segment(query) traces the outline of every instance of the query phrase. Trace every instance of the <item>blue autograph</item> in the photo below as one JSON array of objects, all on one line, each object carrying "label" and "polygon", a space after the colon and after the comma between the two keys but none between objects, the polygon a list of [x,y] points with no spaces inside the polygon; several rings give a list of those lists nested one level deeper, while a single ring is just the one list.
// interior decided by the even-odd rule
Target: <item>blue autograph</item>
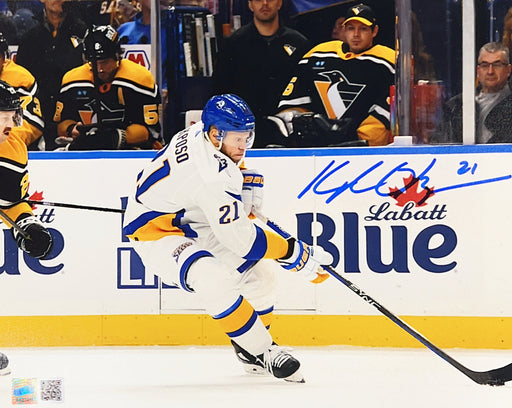
[{"label": "blue autograph", "polygon": [[[323,189],[321,184],[350,164],[349,160],[335,166],[336,162],[333,160],[300,192],[297,198],[301,199],[307,192],[311,190],[318,195],[329,195],[325,203],[329,203],[346,191],[349,191],[355,194],[360,194],[373,191],[378,195],[383,197],[390,196],[389,192],[388,179],[393,176],[399,173],[406,173],[406,177],[411,176],[418,179],[420,187],[427,189],[430,181],[429,172],[434,166],[437,160],[434,158],[428,166],[419,174],[409,166],[409,162],[403,162],[395,167],[382,177],[375,184],[372,180],[365,185],[363,183],[369,180],[369,176],[382,166],[385,161],[379,161],[361,173],[356,177],[349,181],[345,181],[342,185],[332,188]],[[512,174],[502,176],[456,184],[448,186],[435,188],[433,192],[437,194],[444,191],[452,190],[507,180],[512,178]],[[465,160],[459,163],[458,175],[470,174],[474,175],[478,167],[477,163],[471,164]],[[385,187],[388,191],[382,191]]]}]

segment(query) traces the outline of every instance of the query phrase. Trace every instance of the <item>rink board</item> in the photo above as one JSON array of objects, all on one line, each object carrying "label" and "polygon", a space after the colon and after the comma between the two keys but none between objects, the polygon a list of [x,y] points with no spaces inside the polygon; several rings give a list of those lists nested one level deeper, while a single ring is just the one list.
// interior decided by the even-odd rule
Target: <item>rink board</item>
[{"label": "rink board", "polygon": [[[315,240],[334,255],[336,270],[426,335],[447,347],[512,348],[512,304],[509,300],[512,276],[508,269],[511,243],[512,173],[512,146],[429,146],[340,149],[266,150],[249,152],[245,164],[265,174],[265,213],[288,231],[306,241]],[[226,339],[193,296],[178,290],[146,271],[121,231],[122,214],[38,206],[34,211],[56,236],[54,258],[37,262],[17,251],[8,230],[4,228],[1,249],[0,346],[35,345],[141,344],[226,344]],[[344,344],[386,346],[414,346],[416,342],[332,277],[322,285],[310,285],[277,267],[279,290],[273,334],[285,344]],[[30,195],[50,201],[121,209],[142,166],[151,159],[152,152],[39,152],[30,154]]]}]

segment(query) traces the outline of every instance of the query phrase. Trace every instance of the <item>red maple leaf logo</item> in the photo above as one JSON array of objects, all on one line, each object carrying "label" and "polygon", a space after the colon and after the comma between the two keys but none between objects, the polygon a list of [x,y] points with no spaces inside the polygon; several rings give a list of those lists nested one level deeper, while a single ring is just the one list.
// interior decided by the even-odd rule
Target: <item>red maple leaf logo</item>
[{"label": "red maple leaf logo", "polygon": [[[30,201],[41,201],[45,198],[43,196],[43,192],[40,192],[36,191],[36,192],[32,194],[29,198]],[[34,205],[32,205],[32,210],[36,209],[37,207]]]},{"label": "red maple leaf logo", "polygon": [[411,174],[409,177],[403,179],[404,185],[404,189],[397,188],[389,188],[389,196],[393,198],[397,201],[396,205],[403,207],[409,202],[414,202],[416,207],[420,207],[427,204],[426,200],[434,195],[434,187],[429,187],[418,190],[419,186],[419,178],[413,177]]}]

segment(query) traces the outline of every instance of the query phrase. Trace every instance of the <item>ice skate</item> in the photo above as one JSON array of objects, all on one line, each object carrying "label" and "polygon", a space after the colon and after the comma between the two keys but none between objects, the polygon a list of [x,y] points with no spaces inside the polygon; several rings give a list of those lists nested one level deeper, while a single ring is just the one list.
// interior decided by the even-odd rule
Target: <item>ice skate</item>
[{"label": "ice skate", "polygon": [[265,370],[263,359],[259,359],[248,352],[231,339],[231,342],[233,346],[237,357],[239,361],[243,364],[243,368],[247,373],[255,375],[267,375],[271,374]]},{"label": "ice skate", "polygon": [[290,382],[304,383],[305,381],[303,375],[299,372],[300,362],[288,353],[286,349],[277,345],[273,344],[263,355],[257,356],[264,361],[266,371],[277,378]]},{"label": "ice skate", "polygon": [[9,365],[9,361],[6,355],[0,352],[0,376],[2,376],[10,374],[11,372]]}]

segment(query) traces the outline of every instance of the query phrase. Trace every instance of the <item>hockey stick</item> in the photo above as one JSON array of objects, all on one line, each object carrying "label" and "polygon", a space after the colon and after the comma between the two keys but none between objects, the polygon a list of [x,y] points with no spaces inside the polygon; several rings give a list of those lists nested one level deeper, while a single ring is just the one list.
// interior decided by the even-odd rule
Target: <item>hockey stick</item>
[{"label": "hockey stick", "polygon": [[0,209],[0,214],[7,222],[13,228],[22,236],[26,239],[30,239],[30,236],[17,225],[15,221],[10,218],[4,211]]},{"label": "hockey stick", "polygon": [[[468,377],[472,380],[479,384],[495,386],[503,385],[508,381],[512,380],[512,363],[497,369],[482,372],[470,370],[466,367],[451,357],[428,340],[422,335],[367,294],[347,279],[339,274],[330,266],[322,266],[327,272],[346,286],[365,301],[376,308],[380,312],[436,354]],[[257,212],[256,216],[271,229],[285,238],[289,238],[291,235],[285,231],[275,223]]]},{"label": "hockey stick", "polygon": [[75,204],[63,203],[43,201],[31,200],[26,201],[31,205],[38,205],[49,206],[69,208],[87,210],[98,211],[103,212],[124,213],[125,211],[124,209],[110,208],[103,207],[89,206]]}]

